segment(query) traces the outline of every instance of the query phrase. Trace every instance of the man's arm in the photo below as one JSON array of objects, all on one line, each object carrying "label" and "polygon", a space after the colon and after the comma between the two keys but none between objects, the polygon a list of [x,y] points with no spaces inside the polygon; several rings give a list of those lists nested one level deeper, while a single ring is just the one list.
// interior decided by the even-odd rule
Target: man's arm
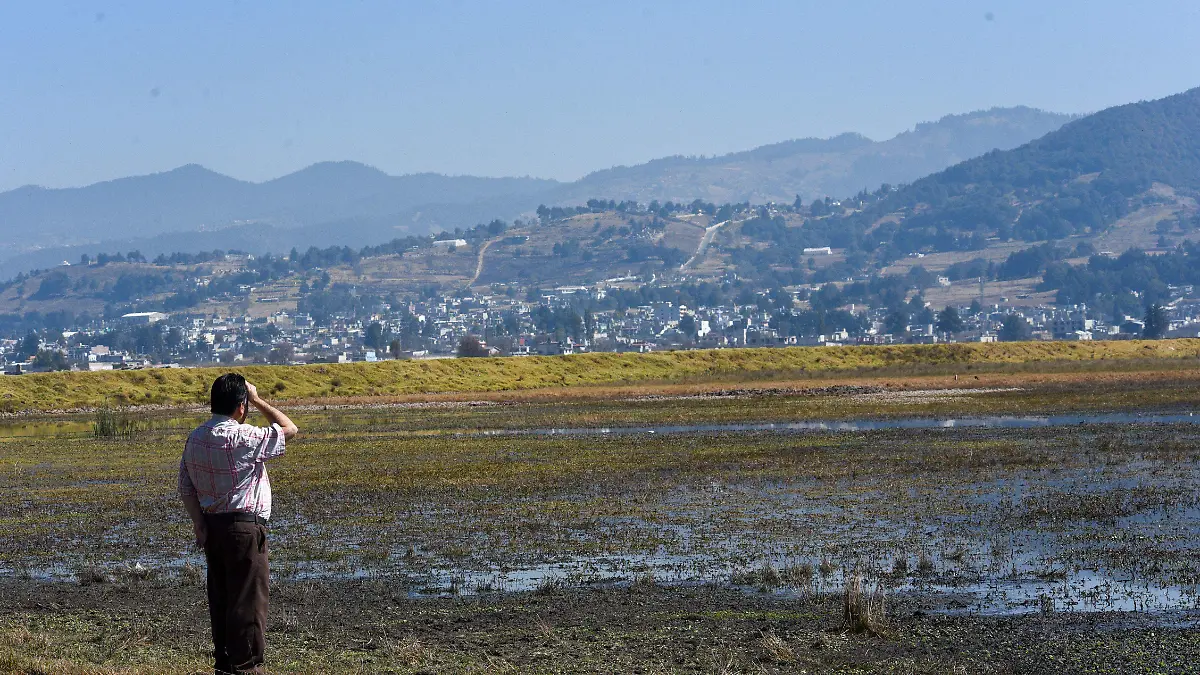
[{"label": "man's arm", "polygon": [[203,548],[206,541],[207,530],[202,511],[194,485],[190,478],[184,458],[181,458],[179,469],[178,484],[177,491],[187,513],[192,521],[197,546]]},{"label": "man's arm", "polygon": [[247,387],[250,403],[254,405],[267,419],[270,424],[278,424],[281,428],[285,439],[290,439],[298,433],[299,429],[285,414],[272,406],[264,400],[258,394],[255,386],[247,382]]},{"label": "man's arm", "polygon": [[202,511],[196,494],[194,492],[179,495],[187,513],[192,520],[196,543],[198,547],[203,548],[206,542],[206,538],[207,530]]}]

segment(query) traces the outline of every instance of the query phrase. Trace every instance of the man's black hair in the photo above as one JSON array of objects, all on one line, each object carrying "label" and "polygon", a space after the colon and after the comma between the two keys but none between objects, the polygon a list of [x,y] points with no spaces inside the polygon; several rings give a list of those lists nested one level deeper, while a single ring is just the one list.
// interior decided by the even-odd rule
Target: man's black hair
[{"label": "man's black hair", "polygon": [[241,375],[233,373],[228,373],[218,377],[214,382],[211,389],[210,400],[211,410],[213,414],[232,416],[238,406],[248,402],[248,391],[245,378]]}]

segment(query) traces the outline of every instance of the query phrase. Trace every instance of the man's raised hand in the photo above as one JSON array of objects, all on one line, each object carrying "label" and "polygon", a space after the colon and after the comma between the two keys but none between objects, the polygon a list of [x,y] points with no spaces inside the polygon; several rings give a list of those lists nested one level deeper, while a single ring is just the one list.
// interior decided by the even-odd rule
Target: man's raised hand
[{"label": "man's raised hand", "polygon": [[247,381],[246,386],[248,394],[248,401],[253,403],[259,400],[259,397],[257,392],[257,388],[252,384]]}]

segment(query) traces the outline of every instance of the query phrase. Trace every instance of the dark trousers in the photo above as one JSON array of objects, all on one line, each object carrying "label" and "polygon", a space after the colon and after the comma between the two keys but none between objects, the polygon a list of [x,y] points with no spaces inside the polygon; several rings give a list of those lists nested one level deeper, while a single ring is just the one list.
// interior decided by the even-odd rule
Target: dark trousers
[{"label": "dark trousers", "polygon": [[237,522],[217,516],[206,516],[207,536],[205,547],[208,570],[207,574],[208,596],[214,651],[214,666],[217,673],[259,672],[264,662],[266,621],[268,608],[269,576],[267,535],[265,527],[254,522]]}]

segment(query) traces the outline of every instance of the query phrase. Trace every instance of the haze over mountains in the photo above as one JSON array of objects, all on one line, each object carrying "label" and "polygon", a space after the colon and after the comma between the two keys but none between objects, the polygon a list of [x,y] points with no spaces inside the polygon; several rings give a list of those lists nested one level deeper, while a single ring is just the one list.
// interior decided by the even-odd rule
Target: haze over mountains
[{"label": "haze over mountains", "polygon": [[595,198],[638,201],[791,202],[797,194],[807,201],[822,196],[840,197],[885,183],[905,183],[991,150],[1013,148],[1058,128],[1072,117],[1020,107],[949,116],[879,143],[853,133],[826,139],[793,140],[714,158],[669,157],[634,166],[600,170],[572,183],[530,178],[487,178],[425,174],[394,176],[355,162],[324,162],[262,184],[240,181],[192,164],[159,174],[118,179],[80,188],[50,189],[28,186],[0,194],[0,276],[77,259],[81,253],[139,248],[145,255],[228,247],[257,252],[335,245],[362,246],[409,234],[423,234],[531,212],[538,204],[569,205]]}]

